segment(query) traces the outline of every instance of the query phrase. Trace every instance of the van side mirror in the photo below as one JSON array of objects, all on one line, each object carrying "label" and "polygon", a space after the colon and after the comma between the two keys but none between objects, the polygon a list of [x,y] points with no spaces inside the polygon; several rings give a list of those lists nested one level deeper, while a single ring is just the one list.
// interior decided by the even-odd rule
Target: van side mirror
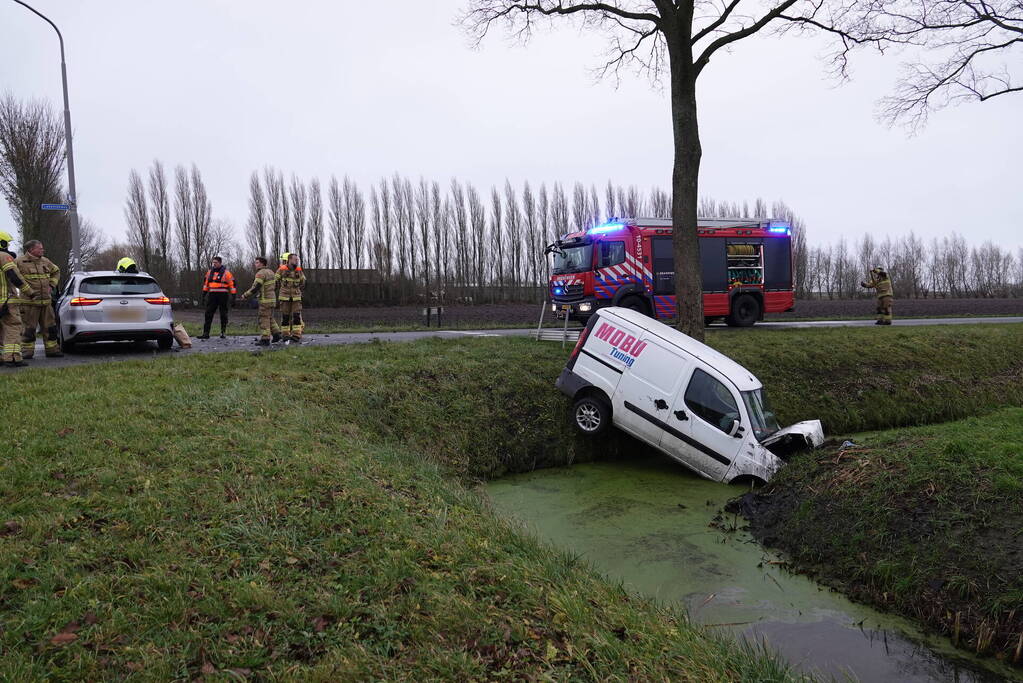
[{"label": "van side mirror", "polygon": [[730,429],[728,431],[728,435],[737,438],[741,437],[742,430],[740,421],[736,419],[733,419]]}]

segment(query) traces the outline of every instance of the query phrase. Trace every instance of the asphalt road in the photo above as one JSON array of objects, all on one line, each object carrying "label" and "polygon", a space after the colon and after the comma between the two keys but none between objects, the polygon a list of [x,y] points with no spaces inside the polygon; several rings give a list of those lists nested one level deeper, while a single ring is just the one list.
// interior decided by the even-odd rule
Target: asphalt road
[{"label": "asphalt road", "polygon": [[[192,349],[181,349],[176,346],[171,350],[163,351],[157,349],[155,343],[101,343],[81,346],[73,353],[61,358],[45,358],[41,341],[37,345],[35,359],[28,362],[30,367],[18,368],[0,367],[0,375],[29,371],[33,368],[59,368],[103,362],[169,357],[187,354],[247,351],[257,354],[272,353],[295,345],[275,344],[269,347],[257,346],[251,336],[233,336],[226,339],[194,340]],[[516,336],[528,336],[535,333],[535,329],[510,329],[467,331],[446,330],[403,332],[313,334],[305,337],[300,347],[364,343],[375,341],[402,342],[432,337],[448,338]],[[896,320],[893,326],[908,326],[1007,323],[1023,323],[1023,317],[1006,317],[909,319]],[[845,321],[806,321],[758,323],[756,327],[764,329],[781,329],[827,327],[861,327],[874,325],[872,320],[849,320]],[[739,333],[743,331],[723,325],[711,325],[707,330]],[[574,341],[577,330],[569,328],[570,340]]]}]

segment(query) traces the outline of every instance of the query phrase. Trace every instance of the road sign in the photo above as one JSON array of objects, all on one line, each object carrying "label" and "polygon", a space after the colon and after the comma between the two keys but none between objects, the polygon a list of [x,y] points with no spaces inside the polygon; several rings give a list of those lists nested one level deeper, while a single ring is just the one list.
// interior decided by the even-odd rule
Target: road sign
[{"label": "road sign", "polygon": [[70,211],[70,206],[66,204],[47,204],[45,203],[41,205],[41,210],[64,211]]}]

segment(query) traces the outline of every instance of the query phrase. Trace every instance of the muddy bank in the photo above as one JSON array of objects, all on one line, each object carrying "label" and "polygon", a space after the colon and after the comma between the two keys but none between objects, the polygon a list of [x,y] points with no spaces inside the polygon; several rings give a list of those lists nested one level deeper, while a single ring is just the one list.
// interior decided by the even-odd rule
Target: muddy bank
[{"label": "muddy bank", "polygon": [[729,510],[748,519],[751,533],[760,543],[783,552],[793,568],[857,600],[912,619],[947,636],[961,649],[993,657],[1020,668],[1023,661],[1023,410],[1010,409],[993,415],[940,425],[856,436],[857,447],[832,446],[797,458],[768,485],[729,504]]}]

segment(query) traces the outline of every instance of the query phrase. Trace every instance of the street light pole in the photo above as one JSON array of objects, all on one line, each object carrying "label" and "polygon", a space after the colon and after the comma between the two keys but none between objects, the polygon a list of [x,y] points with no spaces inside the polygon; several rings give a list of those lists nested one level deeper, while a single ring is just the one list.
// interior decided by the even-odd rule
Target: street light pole
[{"label": "street light pole", "polygon": [[81,248],[79,220],[77,210],[77,197],[75,180],[71,122],[67,82],[65,57],[63,37],[55,24],[47,17],[26,3],[22,0],[12,0],[18,4],[23,6],[47,22],[56,32],[60,41],[61,63],[61,68],[64,108],[64,121],[66,144],[66,160],[68,175],[69,194],[68,198],[70,227],[72,242],[69,267],[70,272],[76,272],[81,267]]}]

